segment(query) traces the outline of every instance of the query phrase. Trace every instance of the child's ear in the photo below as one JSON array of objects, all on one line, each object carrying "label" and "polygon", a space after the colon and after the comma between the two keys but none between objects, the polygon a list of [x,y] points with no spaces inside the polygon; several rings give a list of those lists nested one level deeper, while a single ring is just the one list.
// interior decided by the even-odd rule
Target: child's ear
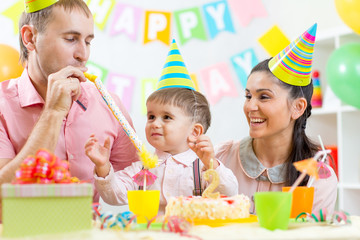
[{"label": "child's ear", "polygon": [[307,106],[307,102],[305,98],[302,97],[295,100],[294,99],[292,113],[291,117],[295,120],[297,119],[304,114],[305,109],[306,111]]},{"label": "child's ear", "polygon": [[189,141],[191,142],[195,142],[198,137],[203,134],[204,130],[203,126],[201,124],[197,123],[195,124],[194,125],[192,131],[189,137]]}]

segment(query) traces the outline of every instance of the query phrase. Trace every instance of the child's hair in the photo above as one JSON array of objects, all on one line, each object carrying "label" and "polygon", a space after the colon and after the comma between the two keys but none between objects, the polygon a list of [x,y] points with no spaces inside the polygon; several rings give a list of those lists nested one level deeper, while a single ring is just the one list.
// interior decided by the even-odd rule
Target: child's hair
[{"label": "child's hair", "polygon": [[[303,97],[307,100],[307,107],[302,115],[295,121],[292,139],[292,145],[293,147],[288,158],[287,164],[286,183],[288,186],[292,185],[300,174],[293,165],[293,163],[301,160],[313,157],[315,153],[319,150],[319,146],[310,140],[307,136],[305,132],[306,125],[308,116],[310,117],[312,108],[311,101],[312,96],[313,92],[313,85],[312,80],[309,85],[305,86],[296,86],[288,84],[280,80],[273,75],[268,66],[270,59],[266,59],[255,66],[252,70],[250,75],[255,72],[265,72],[271,74],[274,78],[278,79],[279,84],[285,89],[289,90],[289,95],[292,100]],[[308,176],[299,184],[303,186],[307,184],[309,177]]]},{"label": "child's hair", "polygon": [[[29,13],[23,12],[19,20],[19,31],[21,34],[21,28],[25,25],[33,25],[38,32],[41,33],[45,31],[47,25],[52,17],[52,12],[53,8],[57,6],[61,7],[67,11],[70,12],[75,9],[79,9],[88,17],[92,16],[91,12],[86,3],[82,0],[60,0],[52,5],[44,9],[35,12]],[[22,41],[22,37],[19,33],[20,47],[20,60],[23,64],[27,61],[28,57],[28,51]]]},{"label": "child's hair", "polygon": [[202,124],[205,134],[210,126],[211,122],[211,117],[210,108],[207,100],[205,96],[199,92],[195,91],[185,88],[164,88],[154,92],[148,97],[147,102],[156,102],[162,104],[170,104],[180,108],[190,117],[192,117],[194,122]]}]

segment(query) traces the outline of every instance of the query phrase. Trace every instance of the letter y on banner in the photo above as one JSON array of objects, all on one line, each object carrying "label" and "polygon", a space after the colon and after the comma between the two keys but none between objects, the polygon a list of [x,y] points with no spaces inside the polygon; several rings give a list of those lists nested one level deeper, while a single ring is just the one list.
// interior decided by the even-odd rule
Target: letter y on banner
[{"label": "letter y on banner", "polygon": [[252,69],[258,62],[258,60],[253,49],[248,49],[238,54],[231,57],[231,61],[233,65],[237,75],[240,81],[243,88],[245,89],[247,81],[248,76],[250,73]]},{"label": "letter y on banner", "polygon": [[213,3],[206,4],[203,6],[203,10],[206,21],[208,28],[210,38],[214,38],[217,34],[224,31],[235,32],[234,29],[232,20],[227,2],[225,0],[221,0]]}]

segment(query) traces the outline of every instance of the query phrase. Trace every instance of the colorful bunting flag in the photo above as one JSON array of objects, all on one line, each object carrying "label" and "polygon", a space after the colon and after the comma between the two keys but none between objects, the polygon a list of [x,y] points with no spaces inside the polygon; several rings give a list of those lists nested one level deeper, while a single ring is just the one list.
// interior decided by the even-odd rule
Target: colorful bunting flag
[{"label": "colorful bunting flag", "polygon": [[225,63],[220,63],[204,69],[200,71],[201,76],[206,94],[210,104],[216,104],[221,98],[225,96],[236,97],[238,96],[238,91],[237,93],[236,87],[233,81],[227,64]]},{"label": "colorful bunting flag", "polygon": [[18,24],[21,14],[24,10],[25,9],[24,4],[24,0],[19,0],[13,5],[1,13],[1,15],[2,15],[12,20],[13,23],[14,35],[16,35],[19,33],[19,29]]},{"label": "colorful bunting flag", "polygon": [[228,0],[228,2],[232,11],[238,19],[243,27],[245,27],[250,23],[253,18],[258,17],[265,17],[267,16],[267,12],[264,6],[263,5],[261,0]]},{"label": "colorful bunting flag", "polygon": [[93,62],[89,61],[88,61],[86,65],[86,66],[88,69],[87,73],[89,73],[98,76],[104,83],[106,82],[106,78],[108,74],[109,71],[105,68]]},{"label": "colorful bunting flag", "polygon": [[114,11],[114,18],[111,25],[109,35],[112,36],[119,34],[124,33],[132,40],[134,41],[136,40],[141,18],[142,10],[141,8],[126,4],[122,3],[117,3],[117,4]]},{"label": "colorful bunting flag", "polygon": [[221,32],[226,31],[231,32],[235,32],[233,25],[231,16],[227,2],[225,0],[221,0],[213,3],[206,4],[203,6],[203,10],[205,18],[207,24],[210,37],[210,38],[214,38],[216,36]]},{"label": "colorful bunting flag", "polygon": [[234,68],[242,86],[245,90],[247,79],[252,69],[258,62],[258,60],[253,49],[248,49],[244,51],[231,57],[231,61]]},{"label": "colorful bunting flag", "polygon": [[95,24],[100,30],[104,29],[110,14],[112,12],[115,5],[115,0],[87,0],[86,2],[93,15]]},{"label": "colorful bunting flag", "polygon": [[146,11],[145,14],[145,19],[144,40],[144,44],[157,40],[158,40],[166,44],[166,45],[170,45],[170,41],[171,21],[171,13],[169,12],[151,11]]},{"label": "colorful bunting flag", "polygon": [[106,87],[109,91],[114,93],[117,94],[128,111],[130,111],[133,97],[134,93],[134,88],[136,80],[137,79],[133,76],[129,76],[112,72],[107,75],[109,76],[108,77],[106,83]]},{"label": "colorful bunting flag", "polygon": [[146,101],[149,95],[155,91],[157,85],[158,79],[154,78],[148,78],[144,79],[141,79],[141,104],[142,102],[141,111],[143,115],[145,115],[147,114]]},{"label": "colorful bunting flag", "polygon": [[176,24],[178,30],[178,34],[180,39],[180,43],[183,44],[194,38],[200,39],[201,40],[205,40],[207,39],[204,25],[201,16],[200,11],[198,7],[193,7],[195,8],[191,8],[183,10],[176,11],[174,12],[174,16]]},{"label": "colorful bunting flag", "polygon": [[258,40],[261,46],[268,52],[271,57],[275,56],[277,54],[287,46],[290,44],[290,41],[281,30],[278,26],[275,25],[272,27],[259,38]]}]

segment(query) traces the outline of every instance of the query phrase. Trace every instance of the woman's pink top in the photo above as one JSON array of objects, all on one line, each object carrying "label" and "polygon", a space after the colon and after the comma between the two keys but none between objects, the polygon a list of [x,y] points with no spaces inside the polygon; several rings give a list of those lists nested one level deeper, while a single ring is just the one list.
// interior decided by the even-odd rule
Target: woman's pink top
[{"label": "woman's pink top", "polygon": [[[251,201],[251,207],[250,212],[255,213],[253,196],[255,192],[270,191],[282,191],[282,187],[285,186],[285,172],[286,174],[285,164],[281,164],[271,168],[267,168],[257,159],[252,146],[252,139],[248,137],[240,141],[228,141],[216,147],[216,158],[223,162],[225,166],[232,170],[238,181],[238,186],[239,194],[244,194],[250,197]],[[317,211],[322,208],[326,208],[329,214],[330,214],[334,211],[337,194],[337,178],[332,168],[328,166],[331,172],[331,176],[326,179],[319,179],[314,181],[312,186],[315,188],[314,196],[313,211]]]}]

